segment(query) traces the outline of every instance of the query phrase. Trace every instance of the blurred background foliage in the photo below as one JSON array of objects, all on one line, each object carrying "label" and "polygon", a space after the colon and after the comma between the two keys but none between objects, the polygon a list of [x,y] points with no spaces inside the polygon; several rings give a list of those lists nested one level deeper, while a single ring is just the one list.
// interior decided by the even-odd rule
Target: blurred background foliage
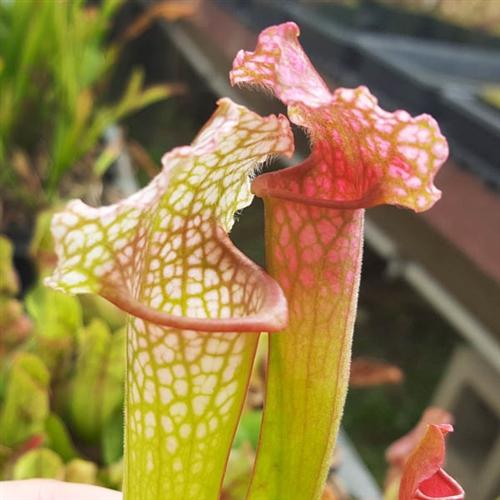
[{"label": "blurred background foliage", "polygon": [[116,148],[105,148],[102,142],[105,131],[131,113],[159,100],[164,99],[180,90],[178,85],[155,85],[145,89],[143,73],[138,69],[131,72],[122,94],[110,97],[108,86],[120,52],[129,40],[141,32],[156,15],[174,15],[176,12],[149,12],[141,18],[142,24],[129,27],[128,31],[110,43],[111,20],[124,0],[103,0],[98,7],[89,6],[82,0],[67,2],[57,2],[50,0],[24,0],[20,2],[0,1],[0,197],[3,203],[3,226],[32,222],[35,211],[60,197],[78,196],[93,181],[101,176],[119,153]]},{"label": "blurred background foliage", "polygon": [[[125,362],[125,316],[112,305],[92,295],[82,299],[65,295],[47,288],[38,282],[25,296],[23,302],[16,298],[18,284],[12,264],[12,244],[5,237],[0,237],[2,276],[7,276],[0,286],[0,430],[0,479],[17,479],[33,477],[46,477],[102,484],[117,488],[121,486],[121,463],[123,440],[123,423],[122,414]],[[40,263],[41,277],[49,270]]]}]

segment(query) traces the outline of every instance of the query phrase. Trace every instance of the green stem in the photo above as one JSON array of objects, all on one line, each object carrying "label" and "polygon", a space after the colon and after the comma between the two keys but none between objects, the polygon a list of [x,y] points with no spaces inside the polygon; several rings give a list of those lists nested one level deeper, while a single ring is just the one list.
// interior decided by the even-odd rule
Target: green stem
[{"label": "green stem", "polygon": [[124,500],[218,500],[227,459],[244,399],[259,335],[255,333],[213,333],[168,329],[132,317],[128,329],[125,443],[125,467]]},{"label": "green stem", "polygon": [[311,500],[320,498],[337,433],[347,392],[353,327],[355,316],[361,261],[363,217],[365,211],[318,207],[274,198],[265,198],[266,216],[266,249],[269,273],[281,284],[289,303],[289,325],[283,332],[270,335],[270,348],[265,409],[259,449],[249,496],[252,500]]}]

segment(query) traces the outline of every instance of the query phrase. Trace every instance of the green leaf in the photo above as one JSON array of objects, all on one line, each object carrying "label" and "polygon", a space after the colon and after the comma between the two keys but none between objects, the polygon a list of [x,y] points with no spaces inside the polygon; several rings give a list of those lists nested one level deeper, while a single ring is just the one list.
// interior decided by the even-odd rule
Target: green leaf
[{"label": "green leaf", "polygon": [[79,333],[79,355],[76,365],[75,374],[70,383],[67,404],[67,408],[69,419],[75,431],[81,439],[89,443],[97,443],[101,435],[104,425],[112,414],[120,408],[123,402],[123,394],[125,363],[125,332],[123,328],[112,335],[107,325],[101,319],[95,319]]},{"label": "green leaf", "polygon": [[98,469],[96,464],[90,461],[76,458],[72,460],[66,465],[65,472],[65,481],[70,482],[86,484],[97,484],[97,477]]},{"label": "green leaf", "polygon": [[[130,96],[123,96],[127,101],[127,106],[122,108],[123,99],[119,98],[117,104],[107,107],[102,102],[120,48],[109,44],[109,32],[113,15],[124,0],[108,0],[101,2],[97,9],[83,1],[57,2],[50,0],[1,1],[0,8],[0,179],[3,188],[15,178],[14,170],[7,160],[15,149],[31,152],[46,151],[47,155],[32,157],[31,167],[42,175],[42,184],[47,189],[46,197],[52,199],[57,192],[61,178],[88,154],[98,149],[98,142],[105,128],[126,114],[151,101],[152,94],[145,95],[141,105],[143,89],[141,80]],[[26,202],[41,203],[33,198]],[[157,94],[152,100],[160,98]]]},{"label": "green leaf", "polygon": [[[0,295],[0,352],[7,353],[24,341],[31,331],[32,326],[31,322],[24,313],[22,303],[16,299]],[[0,356],[0,366],[6,361],[6,357]]]},{"label": "green leaf", "polygon": [[82,313],[81,306],[77,298],[49,289],[40,284],[30,291],[26,298],[25,302],[28,312],[35,322],[35,326],[37,334],[50,338],[74,337],[75,333],[82,325]]},{"label": "green leaf", "polygon": [[246,412],[242,415],[236,435],[234,440],[233,447],[238,448],[247,442],[251,445],[254,450],[257,448],[258,443],[262,416],[262,412],[257,410]]},{"label": "green leaf", "polygon": [[12,243],[6,238],[0,235],[0,293],[11,294],[16,294],[19,288],[18,279],[13,266],[13,253],[14,249]]},{"label": "green leaf", "polygon": [[17,461],[14,467],[13,478],[16,480],[20,480],[34,478],[45,478],[62,480],[64,477],[64,465],[62,459],[52,450],[45,448],[39,448],[28,452],[21,456]]},{"label": "green leaf", "polygon": [[103,319],[108,325],[112,331],[114,331],[125,326],[126,319],[126,315],[124,312],[108,301],[99,296],[95,295],[86,294],[79,296],[84,317],[84,321],[86,324],[96,317]]},{"label": "green leaf", "polygon": [[110,465],[121,459],[123,455],[124,433],[124,420],[123,411],[121,410],[112,415],[105,424],[102,434],[101,444],[103,460],[106,465]]},{"label": "green leaf", "polygon": [[122,488],[123,478],[123,460],[121,460],[104,468],[101,468],[99,472],[99,480],[102,485],[111,488],[118,490]]},{"label": "green leaf", "polygon": [[30,243],[29,252],[30,256],[35,260],[39,274],[43,276],[48,271],[55,265],[56,259],[53,238],[50,229],[51,219],[58,208],[54,206],[49,209],[39,212],[36,217],[34,233]]},{"label": "green leaf", "polygon": [[39,285],[26,296],[25,304],[29,313],[34,321],[34,334],[30,340],[30,349],[42,359],[51,372],[54,386],[66,381],[72,366],[77,333],[82,324],[82,312],[80,302],[76,297],[63,295]]},{"label": "green leaf", "polygon": [[56,413],[51,413],[45,421],[45,430],[47,438],[47,446],[61,456],[65,462],[77,457],[78,453],[73,444],[68,431],[62,419]]},{"label": "green leaf", "polygon": [[49,413],[49,388],[50,374],[43,362],[35,355],[27,353],[19,353],[13,360],[7,379],[4,402],[0,412],[0,443],[10,447],[19,445],[34,434],[42,433],[44,429],[44,423]]},{"label": "green leaf", "polygon": [[100,154],[95,161],[93,169],[95,174],[101,177],[119,157],[122,151],[113,144],[105,148]]}]

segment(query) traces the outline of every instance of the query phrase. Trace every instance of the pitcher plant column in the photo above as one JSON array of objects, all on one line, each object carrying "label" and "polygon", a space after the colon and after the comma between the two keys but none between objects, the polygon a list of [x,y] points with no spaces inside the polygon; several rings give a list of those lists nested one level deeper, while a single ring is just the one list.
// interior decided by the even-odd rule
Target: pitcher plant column
[{"label": "pitcher plant column", "polygon": [[364,209],[376,205],[388,203],[421,211],[430,208],[441,194],[433,185],[434,176],[448,155],[447,144],[434,120],[425,114],[414,118],[404,111],[388,112],[381,109],[367,88],[339,89],[331,93],[308,59],[298,41],[299,29],[294,23],[286,23],[262,31],[255,52],[240,52],[234,61],[231,79],[233,84],[254,85],[269,89],[288,106],[289,119],[306,130],[312,142],[312,154],[300,165],[260,176],[253,183],[252,190],[265,201],[266,252],[270,272],[284,290],[289,306],[289,325],[284,331],[271,335],[267,389],[262,430],[255,471],[249,493],[250,500],[311,500],[320,498],[345,401],[348,383],[352,337],[361,265]]},{"label": "pitcher plant column", "polygon": [[271,155],[292,154],[293,140],[287,119],[281,116],[261,117],[224,98],[215,113],[190,146],[177,148],[163,157],[163,170],[148,186],[127,199],[108,207],[92,208],[79,201],[70,202],[64,211],[53,218],[53,231],[59,263],[48,284],[68,293],[98,293],[129,314],[127,352],[124,500],[213,500],[218,498],[229,452],[246,391],[259,333],[284,328],[287,320],[286,302],[278,285],[233,246],[226,233],[232,228],[234,214],[252,201],[249,177],[257,166]]}]

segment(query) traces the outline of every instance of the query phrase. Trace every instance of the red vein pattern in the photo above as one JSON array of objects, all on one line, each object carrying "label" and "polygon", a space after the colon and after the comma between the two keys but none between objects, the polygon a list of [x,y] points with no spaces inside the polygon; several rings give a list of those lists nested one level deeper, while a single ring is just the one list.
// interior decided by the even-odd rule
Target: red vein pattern
[{"label": "red vein pattern", "polygon": [[283,332],[271,335],[269,365],[263,428],[250,498],[261,499],[277,498],[300,499],[318,498],[322,489],[327,458],[341,419],[343,404],[347,390],[353,326],[359,282],[359,264],[362,248],[363,210],[339,210],[302,204],[270,197],[265,199],[266,225],[266,251],[269,273],[280,283],[288,300],[289,324]]},{"label": "red vein pattern", "polygon": [[59,262],[48,284],[68,293],[99,293],[130,314],[128,325],[124,497],[129,500],[212,500],[218,497],[227,458],[247,387],[259,332],[283,328],[287,320],[286,302],[278,285],[232,245],[226,233],[232,227],[234,214],[252,201],[249,178],[257,166],[272,155],[293,153],[293,139],[285,117],[261,117],[224,98],[215,113],[190,146],[178,148],[164,156],[162,172],[141,191],[115,205],[94,209],[78,201],[70,202],[64,212],[55,216],[52,226]]},{"label": "red vein pattern", "polygon": [[383,203],[395,204],[421,211],[429,208],[440,198],[440,192],[433,186],[433,178],[448,155],[447,144],[432,116],[422,115],[412,118],[407,112],[400,110],[390,113],[378,107],[377,100],[365,86],[352,89],[341,88],[331,93],[312,66],[297,40],[299,29],[293,22],[265,29],[261,34],[255,52],[240,52],[234,61],[231,76],[232,83],[260,85],[270,89],[288,106],[290,120],[308,131],[314,145],[311,161],[296,169],[287,169],[267,182],[266,194],[294,196],[304,199],[311,198],[314,203],[353,202],[365,208]]},{"label": "red vein pattern", "polygon": [[257,177],[252,186],[253,191],[264,200],[266,212],[266,251],[270,273],[282,286],[289,304],[289,326],[281,333],[271,335],[267,393],[262,430],[255,471],[249,494],[250,499],[286,498],[292,500],[312,500],[320,497],[345,400],[348,383],[352,334],[361,264],[364,209],[382,203],[390,203],[420,211],[430,208],[441,195],[433,184],[433,177],[448,155],[447,143],[433,119],[425,114],[414,118],[404,111],[388,112],[381,109],[367,88],[339,89],[331,93],[308,59],[298,41],[299,29],[294,23],[286,23],[263,30],[254,52],[240,51],[234,61],[230,79],[233,84],[253,85],[269,89],[287,105],[290,120],[308,131],[313,146],[311,156],[301,165]]}]

